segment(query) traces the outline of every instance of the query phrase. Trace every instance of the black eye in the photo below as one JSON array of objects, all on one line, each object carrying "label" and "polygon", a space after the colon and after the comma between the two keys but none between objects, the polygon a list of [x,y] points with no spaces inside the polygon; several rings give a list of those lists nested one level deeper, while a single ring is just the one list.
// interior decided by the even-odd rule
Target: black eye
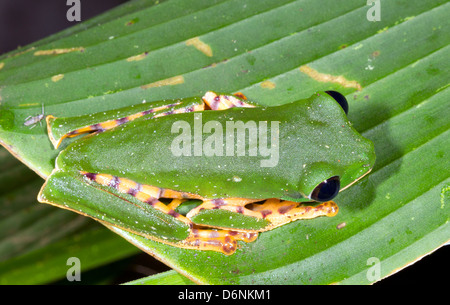
[{"label": "black eye", "polygon": [[332,199],[339,193],[340,187],[340,180],[338,176],[334,176],[324,181],[317,186],[312,192],[310,196],[310,199],[317,201],[322,202],[328,201]]},{"label": "black eye", "polygon": [[346,98],[340,93],[336,91],[324,91],[328,94],[337,102],[338,102],[346,114],[348,114],[349,107]]}]

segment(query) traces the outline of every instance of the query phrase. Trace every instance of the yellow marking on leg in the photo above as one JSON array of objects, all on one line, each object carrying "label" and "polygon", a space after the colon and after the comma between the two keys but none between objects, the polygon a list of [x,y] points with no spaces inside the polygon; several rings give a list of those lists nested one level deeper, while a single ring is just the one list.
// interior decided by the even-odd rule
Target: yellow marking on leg
[{"label": "yellow marking on leg", "polygon": [[166,206],[170,209],[174,210],[182,203],[186,201],[186,199],[174,199]]},{"label": "yellow marking on leg", "polygon": [[301,203],[289,201],[282,201],[278,199],[268,199],[259,205],[260,199],[229,198],[219,199],[206,200],[200,205],[188,212],[186,216],[190,219],[204,209],[221,209],[260,219],[266,219],[271,223],[260,231],[267,231],[295,220],[315,218],[321,216],[326,216],[331,217],[336,215],[338,211],[338,206],[332,201],[325,202],[321,203],[316,206],[307,206]]},{"label": "yellow marking on leg", "polygon": [[178,199],[198,199],[203,200],[205,199],[201,196],[195,194],[184,192],[177,191],[169,189],[162,189],[161,193],[161,197],[167,198]]},{"label": "yellow marking on leg", "polygon": [[218,199],[204,200],[203,203],[187,213],[186,217],[191,218],[197,214],[204,209],[222,209],[252,217],[262,218],[260,213],[255,212],[246,208],[245,209],[245,205],[256,202],[261,201],[260,199],[233,198],[227,198],[223,199]]},{"label": "yellow marking on leg", "polygon": [[[182,108],[174,110],[161,113],[154,116],[154,118],[158,118],[164,116],[175,114],[185,113],[188,112],[188,107],[184,107],[186,108]],[[199,111],[203,111],[204,109],[204,104],[197,104],[199,105],[194,105],[190,111],[190,112]]]},{"label": "yellow marking on leg", "polygon": [[310,219],[322,216],[334,217],[338,212],[339,208],[335,202],[331,201],[321,203],[316,206],[310,206],[290,201],[281,201],[278,199],[270,199],[261,204],[256,204],[250,207],[255,213],[260,213],[261,217],[266,218],[271,224],[264,230],[269,230],[274,228],[296,220],[306,219]]},{"label": "yellow marking on leg", "polygon": [[252,242],[256,240],[258,233],[251,233],[228,230],[200,229],[193,228],[190,235],[183,241],[180,243],[187,247],[191,247],[200,250],[210,250],[222,253],[226,255],[231,255],[236,251],[237,247],[237,241],[240,240],[246,242]]},{"label": "yellow marking on leg", "polygon": [[[161,242],[166,243],[185,248],[201,250],[208,250],[220,252],[226,255],[232,255],[236,250],[238,245],[236,241],[251,242],[256,240],[258,233],[254,232],[240,231],[221,229],[207,229],[199,228],[186,217],[176,212],[175,209],[183,202],[187,199],[200,199],[205,200],[204,207],[211,205],[216,206],[224,203],[219,200],[206,200],[200,196],[194,194],[166,189],[162,189],[154,186],[140,184],[127,178],[122,178],[107,174],[98,174],[81,171],[79,172],[88,179],[92,180],[101,185],[110,187],[115,189],[119,192],[131,195],[142,202],[150,204],[152,207],[166,214],[174,217],[188,225],[190,229],[190,234],[186,239],[179,242],[173,243],[168,242],[154,238]],[[228,207],[241,207],[256,200],[240,198],[234,198],[227,201]],[[167,205],[157,199],[162,198],[173,198],[172,202]]]},{"label": "yellow marking on leg", "polygon": [[107,121],[100,123],[99,124],[100,127],[105,130],[111,129],[119,125],[119,124],[117,120],[111,120]]},{"label": "yellow marking on leg", "polygon": [[236,96],[235,97],[245,100],[247,100],[247,98],[242,92],[238,92],[232,95]]}]

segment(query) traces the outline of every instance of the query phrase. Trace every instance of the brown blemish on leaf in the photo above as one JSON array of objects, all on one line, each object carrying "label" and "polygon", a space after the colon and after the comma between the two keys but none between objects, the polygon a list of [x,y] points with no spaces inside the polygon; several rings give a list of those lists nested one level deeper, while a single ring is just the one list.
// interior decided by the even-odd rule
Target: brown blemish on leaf
[{"label": "brown blemish on leaf", "polygon": [[325,82],[336,83],[344,87],[349,88],[354,88],[358,90],[358,91],[362,90],[362,86],[356,81],[352,80],[352,81],[348,80],[344,77],[342,75],[336,76],[329,74],[321,73],[308,66],[304,65],[299,68],[301,72],[305,73],[306,74],[315,80],[319,81],[320,82]]},{"label": "brown blemish on leaf", "polygon": [[144,53],[138,55],[132,56],[126,59],[128,62],[137,61],[143,60],[148,54],[148,52],[144,52]]},{"label": "brown blemish on leaf", "polygon": [[80,52],[84,52],[85,49],[82,47],[75,47],[71,48],[59,49],[43,50],[35,51],[34,56],[52,55],[56,55],[65,54],[67,53],[79,51]]},{"label": "brown blemish on leaf", "polygon": [[51,80],[54,82],[56,82],[64,78],[64,74],[57,74],[59,75],[55,75],[51,77]]},{"label": "brown blemish on leaf", "polygon": [[213,53],[211,47],[207,44],[203,42],[197,37],[196,37],[186,41],[186,45],[189,46],[193,46],[198,50],[204,54],[209,57],[213,57]]},{"label": "brown blemish on leaf", "polygon": [[182,76],[176,76],[163,80],[159,81],[145,85],[141,86],[142,89],[146,89],[151,88],[164,86],[171,85],[176,85],[184,83],[184,77]]},{"label": "brown blemish on leaf", "polygon": [[127,26],[130,26],[138,22],[139,20],[139,18],[135,17],[137,18],[135,18],[131,20],[124,24]]},{"label": "brown blemish on leaf", "polygon": [[276,86],[274,82],[267,80],[268,81],[264,81],[259,85],[263,88],[268,89],[274,89]]}]

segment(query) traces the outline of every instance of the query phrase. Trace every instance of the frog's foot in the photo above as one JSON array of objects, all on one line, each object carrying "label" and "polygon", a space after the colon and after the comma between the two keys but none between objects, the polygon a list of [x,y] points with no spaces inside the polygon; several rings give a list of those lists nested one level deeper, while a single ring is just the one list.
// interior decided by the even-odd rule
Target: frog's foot
[{"label": "frog's foot", "polygon": [[263,203],[257,203],[262,200],[256,199],[230,198],[218,199],[206,200],[200,205],[189,212],[186,216],[191,219],[204,210],[208,210],[219,209],[237,213],[254,218],[267,220],[269,224],[262,228],[256,230],[259,231],[266,231],[293,221],[303,219],[309,219],[321,216],[327,216],[331,217],[336,215],[338,211],[338,206],[332,201],[324,202],[314,206],[310,206],[290,201],[282,201],[278,199],[268,199],[263,201]]},{"label": "frog's foot", "polygon": [[221,252],[227,255],[233,254],[237,248],[237,241],[240,240],[246,242],[252,242],[256,240],[258,233],[250,232],[244,232],[228,230],[218,230],[200,229],[193,227],[189,236],[183,241],[179,243],[185,247],[192,248],[200,250],[211,250]]},{"label": "frog's foot", "polygon": [[256,106],[246,101],[248,99],[241,93],[237,93],[233,95],[229,95],[217,94],[211,91],[207,91],[202,98],[205,104],[208,105],[211,110],[222,110],[237,107],[245,107],[247,108],[254,107]]},{"label": "frog's foot", "polygon": [[[237,248],[237,241],[251,242],[255,240],[258,234],[253,232],[242,232],[233,230],[213,229],[206,229],[198,227],[188,218],[175,211],[180,204],[188,199],[204,199],[194,194],[187,193],[141,184],[126,178],[122,178],[106,174],[98,174],[80,171],[80,174],[84,176],[88,181],[94,182],[108,188],[111,188],[119,193],[131,195],[144,205],[148,204],[159,211],[171,216],[188,225],[190,232],[189,236],[184,240],[174,243],[169,243],[163,240],[154,239],[161,242],[184,248],[203,250],[210,250],[220,252],[227,255],[233,254]],[[172,200],[168,205],[158,200],[161,198],[171,198]]]}]

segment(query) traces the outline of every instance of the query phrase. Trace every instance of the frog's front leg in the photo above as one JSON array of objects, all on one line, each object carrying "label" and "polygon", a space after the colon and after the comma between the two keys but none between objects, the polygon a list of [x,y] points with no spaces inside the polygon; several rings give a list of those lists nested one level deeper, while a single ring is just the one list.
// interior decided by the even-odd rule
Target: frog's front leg
[{"label": "frog's front leg", "polygon": [[[155,187],[153,186],[140,184],[126,178],[122,178],[106,174],[98,174],[81,171],[80,174],[90,181],[105,187],[114,189],[119,193],[131,195],[144,204],[147,204],[161,212],[173,217],[189,226],[190,230],[189,236],[184,240],[180,241],[173,245],[186,248],[202,250],[209,250],[221,252],[227,255],[232,254],[237,250],[237,241],[252,242],[257,238],[257,233],[253,232],[242,232],[231,230],[204,229],[194,223],[188,218],[175,211],[178,205],[188,199],[198,199],[205,200],[200,196],[193,194]],[[172,202],[167,205],[160,201],[159,198],[171,198]]]},{"label": "frog's front leg", "polygon": [[[250,229],[258,232],[270,230],[274,228],[296,220],[305,219],[310,219],[322,216],[326,216],[331,217],[336,215],[338,211],[338,206],[334,201],[322,202],[315,206],[285,200],[273,199],[275,198],[263,200],[261,204],[261,199],[228,198],[223,199],[216,199],[208,200],[189,212],[186,216],[197,223],[201,223],[210,226],[212,222],[218,224],[216,220],[208,222],[208,218],[211,210],[221,210],[239,214],[246,217],[245,226]],[[224,227],[219,224],[215,227]],[[250,220],[255,218],[255,222]],[[245,229],[239,227],[236,229]]]}]

